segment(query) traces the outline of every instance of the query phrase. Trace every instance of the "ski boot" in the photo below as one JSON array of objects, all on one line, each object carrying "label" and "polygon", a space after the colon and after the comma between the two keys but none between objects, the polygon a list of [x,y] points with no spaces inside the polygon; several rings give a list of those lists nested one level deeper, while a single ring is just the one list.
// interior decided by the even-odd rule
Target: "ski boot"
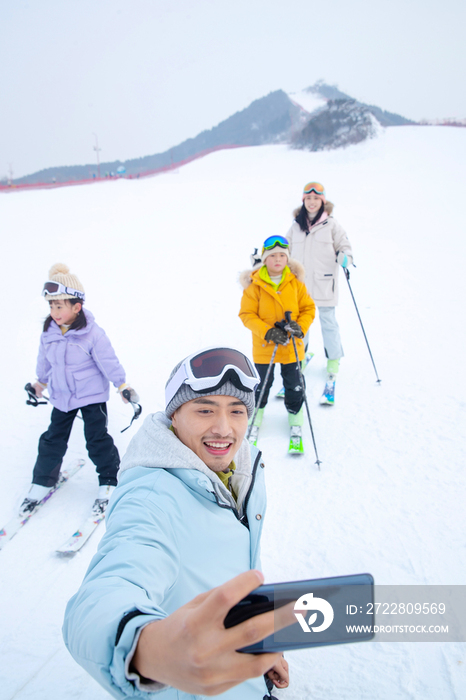
[{"label": "ski boot", "polygon": [[36,484],[32,484],[28,493],[28,494],[21,504],[18,513],[21,518],[29,517],[36,509],[39,504],[45,497],[48,494],[52,487],[46,487]]},{"label": "ski boot", "polygon": [[303,406],[300,410],[297,414],[288,413],[288,419],[290,427],[290,439],[288,451],[288,454],[303,454],[304,452],[302,437],[302,428],[304,420]]},{"label": "ski boot", "polygon": [[107,507],[109,502],[110,497],[116,487],[112,485],[101,485],[99,487],[98,496],[94,503],[92,507],[92,514],[97,517],[98,517],[105,513]]}]

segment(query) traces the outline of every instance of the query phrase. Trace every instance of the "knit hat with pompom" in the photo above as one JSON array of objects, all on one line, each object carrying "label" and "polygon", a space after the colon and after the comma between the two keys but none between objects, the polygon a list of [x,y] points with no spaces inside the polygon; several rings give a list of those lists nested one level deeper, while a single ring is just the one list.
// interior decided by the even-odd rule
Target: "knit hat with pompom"
[{"label": "knit hat with pompom", "polygon": [[[71,274],[68,266],[61,263],[57,263],[50,268],[49,272],[48,281],[57,282],[65,286],[83,293],[84,295],[84,290],[83,286],[76,275]],[[46,293],[44,298],[49,301],[64,299],[76,299],[76,295],[64,293],[51,295]],[[81,303],[84,300],[80,299]]]}]

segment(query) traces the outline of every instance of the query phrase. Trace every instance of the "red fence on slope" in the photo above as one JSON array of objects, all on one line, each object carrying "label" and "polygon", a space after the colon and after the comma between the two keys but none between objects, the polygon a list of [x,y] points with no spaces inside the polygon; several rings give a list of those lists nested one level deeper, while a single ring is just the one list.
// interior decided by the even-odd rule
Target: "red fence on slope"
[{"label": "red fence on slope", "polygon": [[119,174],[115,173],[111,176],[97,177],[91,177],[83,179],[58,182],[50,181],[28,184],[30,183],[17,183],[13,182],[6,184],[0,183],[0,192],[7,192],[43,189],[51,189],[76,185],[85,185],[100,182],[106,182],[114,180],[127,179],[137,179],[152,176],[179,168],[193,161],[204,157],[218,151],[247,147],[246,145],[235,144],[231,145],[222,145],[206,149],[184,159],[161,167],[132,174]]}]

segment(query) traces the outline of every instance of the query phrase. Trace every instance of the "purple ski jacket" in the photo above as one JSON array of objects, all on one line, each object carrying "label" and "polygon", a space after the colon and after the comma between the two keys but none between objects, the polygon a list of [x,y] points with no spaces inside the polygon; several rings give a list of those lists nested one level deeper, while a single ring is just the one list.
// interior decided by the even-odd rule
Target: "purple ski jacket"
[{"label": "purple ski jacket", "polygon": [[52,320],[48,330],[41,335],[36,371],[39,382],[46,384],[52,405],[61,411],[65,412],[91,404],[107,402],[109,398],[109,380],[118,388],[126,381],[125,373],[104,330],[95,323],[93,314],[89,310],[84,310],[88,326],[79,330],[69,330],[63,335],[59,326]]}]

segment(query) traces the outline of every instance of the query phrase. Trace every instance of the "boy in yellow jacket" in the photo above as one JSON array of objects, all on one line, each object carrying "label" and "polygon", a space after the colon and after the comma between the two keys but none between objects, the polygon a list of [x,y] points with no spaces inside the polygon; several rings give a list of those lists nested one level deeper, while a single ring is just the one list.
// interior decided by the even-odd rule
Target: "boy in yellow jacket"
[{"label": "boy in yellow jacket", "polygon": [[[285,320],[285,312],[291,312],[291,327],[295,336],[299,362],[303,361],[305,352],[303,339],[315,316],[316,308],[314,302],[307,292],[304,282],[305,273],[302,265],[289,257],[289,242],[281,236],[273,236],[266,239],[263,246],[260,267],[243,272],[239,279],[244,289],[239,316],[246,327],[253,332],[253,359],[261,380],[256,390],[256,404],[260,396],[275,345],[278,345],[273,364],[279,363],[285,389],[285,404],[291,429],[291,443],[295,445],[297,451],[302,451],[303,404],[304,400],[294,348],[286,330],[275,325]],[[274,375],[273,365],[250,435],[251,442],[256,442]]]}]

